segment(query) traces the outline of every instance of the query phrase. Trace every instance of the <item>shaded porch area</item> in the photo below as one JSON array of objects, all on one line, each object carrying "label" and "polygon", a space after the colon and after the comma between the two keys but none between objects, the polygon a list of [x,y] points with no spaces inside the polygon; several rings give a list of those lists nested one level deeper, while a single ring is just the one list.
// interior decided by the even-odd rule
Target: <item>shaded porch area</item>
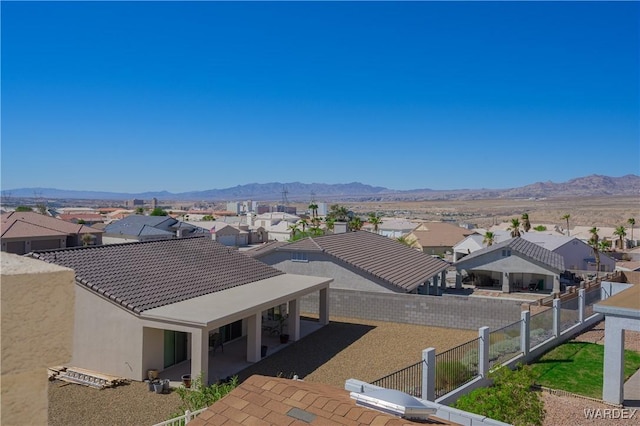
[{"label": "shaded porch area", "polygon": [[[222,347],[216,346],[215,349],[210,349],[208,355],[208,383],[214,383],[236,374],[254,363],[247,361],[247,346],[248,348],[247,335],[223,344]],[[191,374],[191,360],[187,360],[170,367],[160,372],[159,377],[163,379],[169,379],[172,386],[178,386],[182,385],[181,377],[186,374]],[[289,346],[293,341],[286,343],[281,343],[279,335],[272,334],[267,330],[263,330],[261,336],[262,346],[266,346],[266,357],[267,357]],[[324,326],[316,320],[300,318],[300,339],[318,330]]]}]

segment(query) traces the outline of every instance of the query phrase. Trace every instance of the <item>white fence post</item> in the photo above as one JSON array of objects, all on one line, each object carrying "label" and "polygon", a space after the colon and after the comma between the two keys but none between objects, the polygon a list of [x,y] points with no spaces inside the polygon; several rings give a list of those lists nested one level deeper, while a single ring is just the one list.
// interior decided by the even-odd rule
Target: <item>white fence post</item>
[{"label": "white fence post", "polygon": [[423,363],[422,370],[422,399],[429,401],[435,401],[435,377],[436,373],[435,358],[435,348],[431,347],[422,351],[422,359]]},{"label": "white fence post", "polygon": [[560,311],[561,303],[560,299],[554,299],[553,302],[553,334],[556,338],[560,336],[560,329],[561,331],[560,323],[561,319],[560,316]]},{"label": "white fence post", "polygon": [[185,410],[185,424],[187,424],[192,420],[191,415],[191,413],[189,409]]},{"label": "white fence post", "polygon": [[526,361],[529,354],[530,348],[530,311],[521,311],[521,331],[520,340],[521,348],[523,355]]},{"label": "white fence post", "polygon": [[585,289],[581,288],[578,292],[579,293],[578,297],[578,301],[579,323],[583,323],[585,319],[585,311],[586,293]]},{"label": "white fence post", "polygon": [[489,369],[489,359],[490,337],[490,330],[487,326],[479,328],[479,345],[480,345],[478,354],[479,358],[478,363],[478,372],[481,377],[486,378],[488,377]]}]

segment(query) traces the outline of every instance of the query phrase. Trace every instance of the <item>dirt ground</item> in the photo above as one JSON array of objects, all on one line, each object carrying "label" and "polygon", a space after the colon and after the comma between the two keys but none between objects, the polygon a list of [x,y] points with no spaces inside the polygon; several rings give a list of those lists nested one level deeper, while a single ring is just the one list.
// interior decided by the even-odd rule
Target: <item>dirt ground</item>
[{"label": "dirt ground", "polygon": [[[290,377],[295,374],[307,381],[330,384],[342,388],[346,379],[354,378],[366,381],[372,381],[421,360],[421,350],[433,346],[440,352],[477,337],[477,331],[442,328],[333,317],[329,325],[242,371],[239,375],[241,381],[253,374]],[[175,392],[168,394],[157,394],[148,391],[146,384],[137,382],[115,388],[100,390],[54,381],[49,383],[49,424],[53,426],[81,425],[152,425],[167,419],[179,409],[180,401]],[[583,399],[542,393],[547,415],[544,426],[567,425],[614,424],[618,425],[635,424],[640,417],[639,411],[633,421],[612,420],[608,423],[601,420],[586,420],[583,409],[612,408],[603,404]],[[581,341],[602,343],[605,323],[601,322],[575,339]],[[625,342],[628,349],[640,351],[640,332],[627,332]]]},{"label": "dirt ground", "polygon": [[[612,227],[623,225],[627,227],[627,218],[638,217],[638,197],[616,196],[608,197],[585,197],[536,199],[505,199],[395,202],[344,202],[338,203],[359,214],[365,215],[371,212],[377,212],[385,215],[436,221],[448,220],[475,224],[479,227],[488,227],[496,223],[507,222],[528,212],[531,224],[552,224],[566,226],[566,221],[560,218],[566,214],[570,214],[570,226],[589,226]],[[306,210],[308,206],[300,204],[297,208],[301,212]]]}]

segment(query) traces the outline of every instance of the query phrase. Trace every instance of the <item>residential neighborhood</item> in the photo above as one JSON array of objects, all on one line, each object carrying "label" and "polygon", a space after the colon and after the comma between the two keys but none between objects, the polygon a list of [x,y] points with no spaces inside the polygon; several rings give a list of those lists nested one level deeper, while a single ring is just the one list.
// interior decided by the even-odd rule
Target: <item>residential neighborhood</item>
[{"label": "residential neighborhood", "polygon": [[[204,377],[204,384],[214,384],[283,351],[328,326],[332,317],[353,317],[355,321],[378,320],[458,329],[501,328],[517,320],[523,305],[543,300],[569,300],[593,278],[618,280],[631,269],[619,268],[620,251],[595,251],[591,241],[558,233],[531,231],[514,238],[509,231],[476,229],[445,222],[429,222],[379,217],[345,218],[348,222],[330,221],[330,210],[325,217],[281,212],[256,214],[250,211],[237,214],[208,212],[200,218],[192,213],[158,215],[132,210],[117,219],[97,210],[61,214],[9,211],[2,214],[2,249],[9,256],[22,256],[26,261],[74,272],[73,321],[68,331],[74,334],[62,372],[55,370],[60,379],[73,381],[77,371],[137,382],[149,381],[150,371],[177,387],[184,386],[184,377]],[[28,276],[31,266],[21,271],[23,263],[3,255],[3,263],[11,265],[12,276]],[[432,404],[428,411],[452,419],[445,404],[439,410]],[[622,287],[589,301],[593,303],[628,287]],[[620,311],[596,307],[595,311],[613,315]],[[403,229],[405,233],[393,233],[384,224],[388,219],[394,229]],[[438,399],[421,393],[414,395],[435,403]],[[624,258],[634,258],[634,249],[623,250]],[[625,247],[633,247],[638,242],[626,239]],[[616,401],[624,401],[622,394],[611,393]],[[93,226],[79,222],[91,217]],[[634,333],[636,325],[622,325]],[[500,297],[509,293],[514,301]]]}]

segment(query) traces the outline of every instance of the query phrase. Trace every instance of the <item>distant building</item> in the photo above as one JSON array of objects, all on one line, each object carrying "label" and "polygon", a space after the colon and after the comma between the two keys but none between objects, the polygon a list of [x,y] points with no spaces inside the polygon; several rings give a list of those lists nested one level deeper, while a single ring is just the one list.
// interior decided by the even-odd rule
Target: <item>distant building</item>
[{"label": "distant building", "polygon": [[125,202],[125,206],[128,208],[144,207],[144,200],[136,199],[132,199],[130,200],[126,200]]}]

